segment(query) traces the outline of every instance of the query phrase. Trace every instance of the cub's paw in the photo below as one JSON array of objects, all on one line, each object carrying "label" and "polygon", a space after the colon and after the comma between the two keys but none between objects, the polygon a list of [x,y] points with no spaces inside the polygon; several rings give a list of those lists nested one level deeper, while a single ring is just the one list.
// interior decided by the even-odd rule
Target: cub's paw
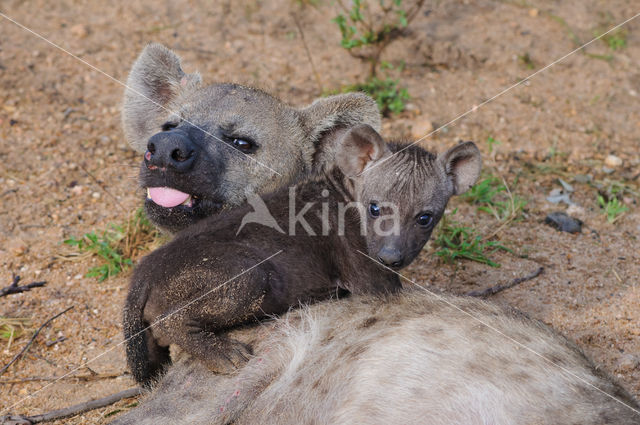
[{"label": "cub's paw", "polygon": [[221,339],[214,350],[210,351],[209,355],[205,362],[206,367],[216,373],[223,374],[229,374],[244,366],[253,354],[251,347],[236,340],[228,339]]}]

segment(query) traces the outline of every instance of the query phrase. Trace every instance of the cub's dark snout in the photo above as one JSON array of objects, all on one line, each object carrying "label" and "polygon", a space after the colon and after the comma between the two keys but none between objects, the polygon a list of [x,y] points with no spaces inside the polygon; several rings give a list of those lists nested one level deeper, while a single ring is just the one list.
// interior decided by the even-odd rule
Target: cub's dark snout
[{"label": "cub's dark snout", "polygon": [[188,135],[179,130],[175,130],[158,133],[149,139],[147,146],[147,151],[144,156],[145,164],[149,169],[164,168],[170,168],[178,172],[184,173],[191,170],[197,157],[198,151],[198,146],[190,139]]},{"label": "cub's dark snout", "polygon": [[389,267],[398,268],[402,267],[404,263],[404,258],[402,253],[399,249],[391,247],[383,247],[378,254],[378,260],[385,265]]}]

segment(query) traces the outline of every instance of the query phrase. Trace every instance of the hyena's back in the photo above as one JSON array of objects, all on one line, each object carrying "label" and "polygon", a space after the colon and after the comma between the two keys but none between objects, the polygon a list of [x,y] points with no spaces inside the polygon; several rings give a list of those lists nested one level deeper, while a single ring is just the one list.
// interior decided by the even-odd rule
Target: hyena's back
[{"label": "hyena's back", "polygon": [[257,355],[244,369],[231,376],[213,375],[190,359],[181,359],[172,367],[158,387],[141,406],[123,417],[116,423],[253,424],[609,424],[640,424],[640,408],[627,392],[596,369],[577,347],[538,322],[478,300],[446,296],[439,298],[423,293],[410,293],[386,299],[352,298],[347,302],[328,302],[297,311],[263,328],[255,344]]}]

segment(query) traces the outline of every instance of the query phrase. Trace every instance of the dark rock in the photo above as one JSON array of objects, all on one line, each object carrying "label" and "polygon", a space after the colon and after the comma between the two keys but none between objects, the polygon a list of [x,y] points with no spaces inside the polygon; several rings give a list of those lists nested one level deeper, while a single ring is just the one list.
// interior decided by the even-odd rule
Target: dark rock
[{"label": "dark rock", "polygon": [[569,216],[563,212],[554,212],[547,215],[545,219],[545,223],[555,228],[560,231],[571,233],[581,233],[582,226],[583,222],[580,220]]}]

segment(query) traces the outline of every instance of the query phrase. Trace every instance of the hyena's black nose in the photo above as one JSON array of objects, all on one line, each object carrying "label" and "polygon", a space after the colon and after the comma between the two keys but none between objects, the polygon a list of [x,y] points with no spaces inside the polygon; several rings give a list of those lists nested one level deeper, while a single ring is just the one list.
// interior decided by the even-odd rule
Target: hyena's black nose
[{"label": "hyena's black nose", "polygon": [[401,267],[404,261],[401,251],[397,249],[393,248],[383,247],[378,254],[378,260],[383,264],[387,266],[396,268]]},{"label": "hyena's black nose", "polygon": [[158,168],[171,168],[181,172],[185,172],[191,169],[195,161],[197,154],[197,147],[185,133],[177,131],[167,131],[156,134],[149,139],[147,147],[147,151],[144,156],[147,167],[151,169]]}]

